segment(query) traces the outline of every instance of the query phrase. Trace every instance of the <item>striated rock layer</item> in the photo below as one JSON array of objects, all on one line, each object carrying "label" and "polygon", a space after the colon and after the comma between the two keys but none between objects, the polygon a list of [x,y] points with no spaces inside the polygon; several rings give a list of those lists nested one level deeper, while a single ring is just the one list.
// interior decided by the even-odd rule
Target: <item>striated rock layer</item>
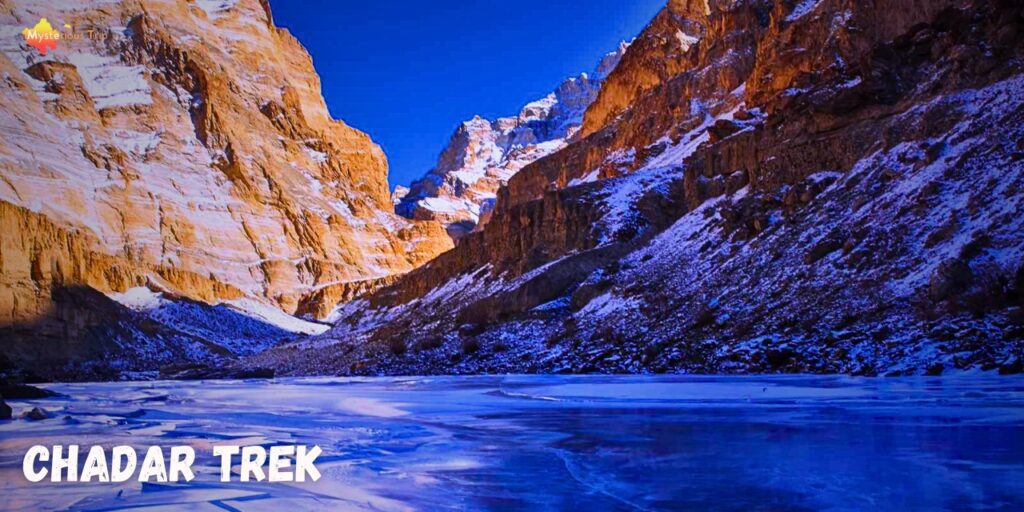
[{"label": "striated rock layer", "polygon": [[275,365],[289,373],[643,372],[648,371],[751,372],[939,373],[951,369],[1019,371],[1024,354],[1024,15],[1020,3],[1006,0],[854,1],[672,0],[630,47],[586,113],[579,141],[520,170],[500,191],[491,220],[449,252],[384,289],[339,309],[335,327],[319,338],[255,356],[250,362]]},{"label": "striated rock layer", "polygon": [[566,80],[553,92],[544,98],[527,104],[517,116],[490,121],[477,117],[460,125],[443,151],[435,168],[423,178],[415,182],[406,190],[396,191],[396,212],[411,219],[441,221],[456,241],[486,222],[491,212],[498,189],[525,166],[562,149],[577,135],[582,125],[585,111],[596,98],[604,80],[615,68],[629,46],[623,42],[618,49],[604,57],[593,72]]},{"label": "striated rock layer", "polygon": [[[268,4],[256,0],[141,2],[2,0],[0,4],[2,95],[0,161],[0,325],[13,326],[2,350],[26,360],[42,353],[55,360],[78,359],[83,353],[68,348],[83,341],[80,332],[100,329],[103,315],[82,312],[81,319],[56,304],[64,289],[86,288],[108,295],[146,286],[169,296],[209,303],[248,301],[250,310],[269,306],[290,313],[327,287],[357,288],[410,270],[452,246],[440,224],[410,221],[393,214],[384,153],[368,136],[329,116],[309,54],[287,31],[274,27]],[[25,43],[19,34],[45,17],[66,36],[45,56]],[[33,332],[49,332],[47,350],[35,349]],[[106,342],[130,352],[133,341],[115,337]]]}]

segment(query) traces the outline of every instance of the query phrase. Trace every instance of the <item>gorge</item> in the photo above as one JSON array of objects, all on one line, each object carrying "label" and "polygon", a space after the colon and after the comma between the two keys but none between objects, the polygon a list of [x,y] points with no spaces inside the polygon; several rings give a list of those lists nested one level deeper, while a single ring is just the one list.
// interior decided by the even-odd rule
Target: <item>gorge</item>
[{"label": "gorge", "polygon": [[0,334],[3,372],[44,379],[87,380],[214,376],[541,373],[840,373],[864,375],[935,375],[964,369],[1019,374],[1024,361],[1024,9],[1013,1],[670,0],[636,39],[512,118],[465,121],[428,175],[394,198],[388,190],[386,157],[369,136],[329,116],[311,60],[297,39],[275,25],[267,1],[121,2],[87,1],[61,4],[61,24],[99,29],[104,37],[70,42],[43,55],[20,39],[21,31],[55,10],[49,2],[4,0],[0,124]]}]

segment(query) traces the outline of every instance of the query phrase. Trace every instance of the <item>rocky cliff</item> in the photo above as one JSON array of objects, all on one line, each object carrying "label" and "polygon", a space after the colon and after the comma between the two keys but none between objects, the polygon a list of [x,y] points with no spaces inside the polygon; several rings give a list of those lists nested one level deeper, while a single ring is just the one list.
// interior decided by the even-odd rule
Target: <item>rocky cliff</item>
[{"label": "rocky cliff", "polygon": [[854,1],[672,0],[630,47],[586,113],[579,138],[561,150],[524,167],[500,190],[491,220],[452,250],[384,289],[340,308],[335,327],[316,339],[258,355],[250,360],[294,373],[645,372],[835,372],[865,374],[937,374],[954,368],[1020,372],[1024,346],[1024,22],[1020,3],[1004,0]]},{"label": "rocky cliff", "polygon": [[525,166],[562,149],[576,136],[582,126],[584,113],[597,97],[605,78],[614,70],[629,45],[623,42],[617,50],[606,55],[591,73],[566,80],[547,96],[524,106],[518,115],[490,121],[477,117],[461,124],[442,153],[436,167],[397,196],[396,211],[407,218],[421,220],[437,220],[444,224],[452,238],[458,240],[485,222],[493,208],[497,190]]},{"label": "rocky cliff", "polygon": [[[154,354],[182,352],[182,325],[133,303],[126,305],[110,299],[126,292],[162,294],[163,299],[212,308],[230,306],[250,319],[279,318],[270,327],[293,325],[286,315],[303,306],[308,314],[326,314],[330,301],[391,276],[411,270],[451,246],[441,225],[431,222],[411,222],[392,213],[385,156],[370,137],[329,116],[310,56],[288,32],[274,26],[268,3],[255,0],[140,2],[1,0],[0,7],[1,128],[4,142],[0,145],[0,312],[4,352],[17,361],[44,358],[58,362],[132,353],[141,339],[156,345]],[[63,35],[44,55],[21,36],[45,17]],[[228,348],[239,338],[202,336],[187,328],[191,340],[213,352],[246,353]],[[296,331],[319,330],[306,324]],[[321,304],[310,307],[313,295]]]}]

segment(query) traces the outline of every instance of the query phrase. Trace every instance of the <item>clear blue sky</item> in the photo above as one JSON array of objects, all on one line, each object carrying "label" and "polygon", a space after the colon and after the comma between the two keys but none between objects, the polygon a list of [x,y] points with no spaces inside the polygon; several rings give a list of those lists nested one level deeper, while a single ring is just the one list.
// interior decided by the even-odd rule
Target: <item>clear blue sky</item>
[{"label": "clear blue sky", "polygon": [[619,41],[634,38],[667,1],[657,0],[271,0],[275,23],[289,29],[312,54],[331,114],[368,133],[385,149],[391,165],[390,184],[407,184],[430,170],[456,126],[476,114],[487,118],[514,115],[524,103],[543,97],[565,78],[592,70],[601,56],[615,48]]}]

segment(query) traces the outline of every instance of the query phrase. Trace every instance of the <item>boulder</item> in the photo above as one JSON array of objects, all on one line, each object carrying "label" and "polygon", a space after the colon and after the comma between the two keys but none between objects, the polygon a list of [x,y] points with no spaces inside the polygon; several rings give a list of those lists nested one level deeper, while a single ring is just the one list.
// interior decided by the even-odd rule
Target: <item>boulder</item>
[{"label": "boulder", "polygon": [[1014,375],[1021,374],[1024,370],[1024,360],[1018,359],[1012,360],[1000,366],[998,372],[1001,375]]},{"label": "boulder", "polygon": [[50,414],[44,409],[36,407],[30,411],[24,414],[26,419],[32,421],[39,421],[51,418],[50,417]]},{"label": "boulder", "polygon": [[952,259],[941,262],[929,280],[929,298],[935,301],[942,301],[962,292],[969,287],[973,279],[972,270],[966,262],[958,259]]},{"label": "boulder", "polygon": [[30,400],[57,397],[59,394],[51,391],[33,386],[21,384],[5,384],[0,386],[0,395],[10,399],[19,399]]}]

